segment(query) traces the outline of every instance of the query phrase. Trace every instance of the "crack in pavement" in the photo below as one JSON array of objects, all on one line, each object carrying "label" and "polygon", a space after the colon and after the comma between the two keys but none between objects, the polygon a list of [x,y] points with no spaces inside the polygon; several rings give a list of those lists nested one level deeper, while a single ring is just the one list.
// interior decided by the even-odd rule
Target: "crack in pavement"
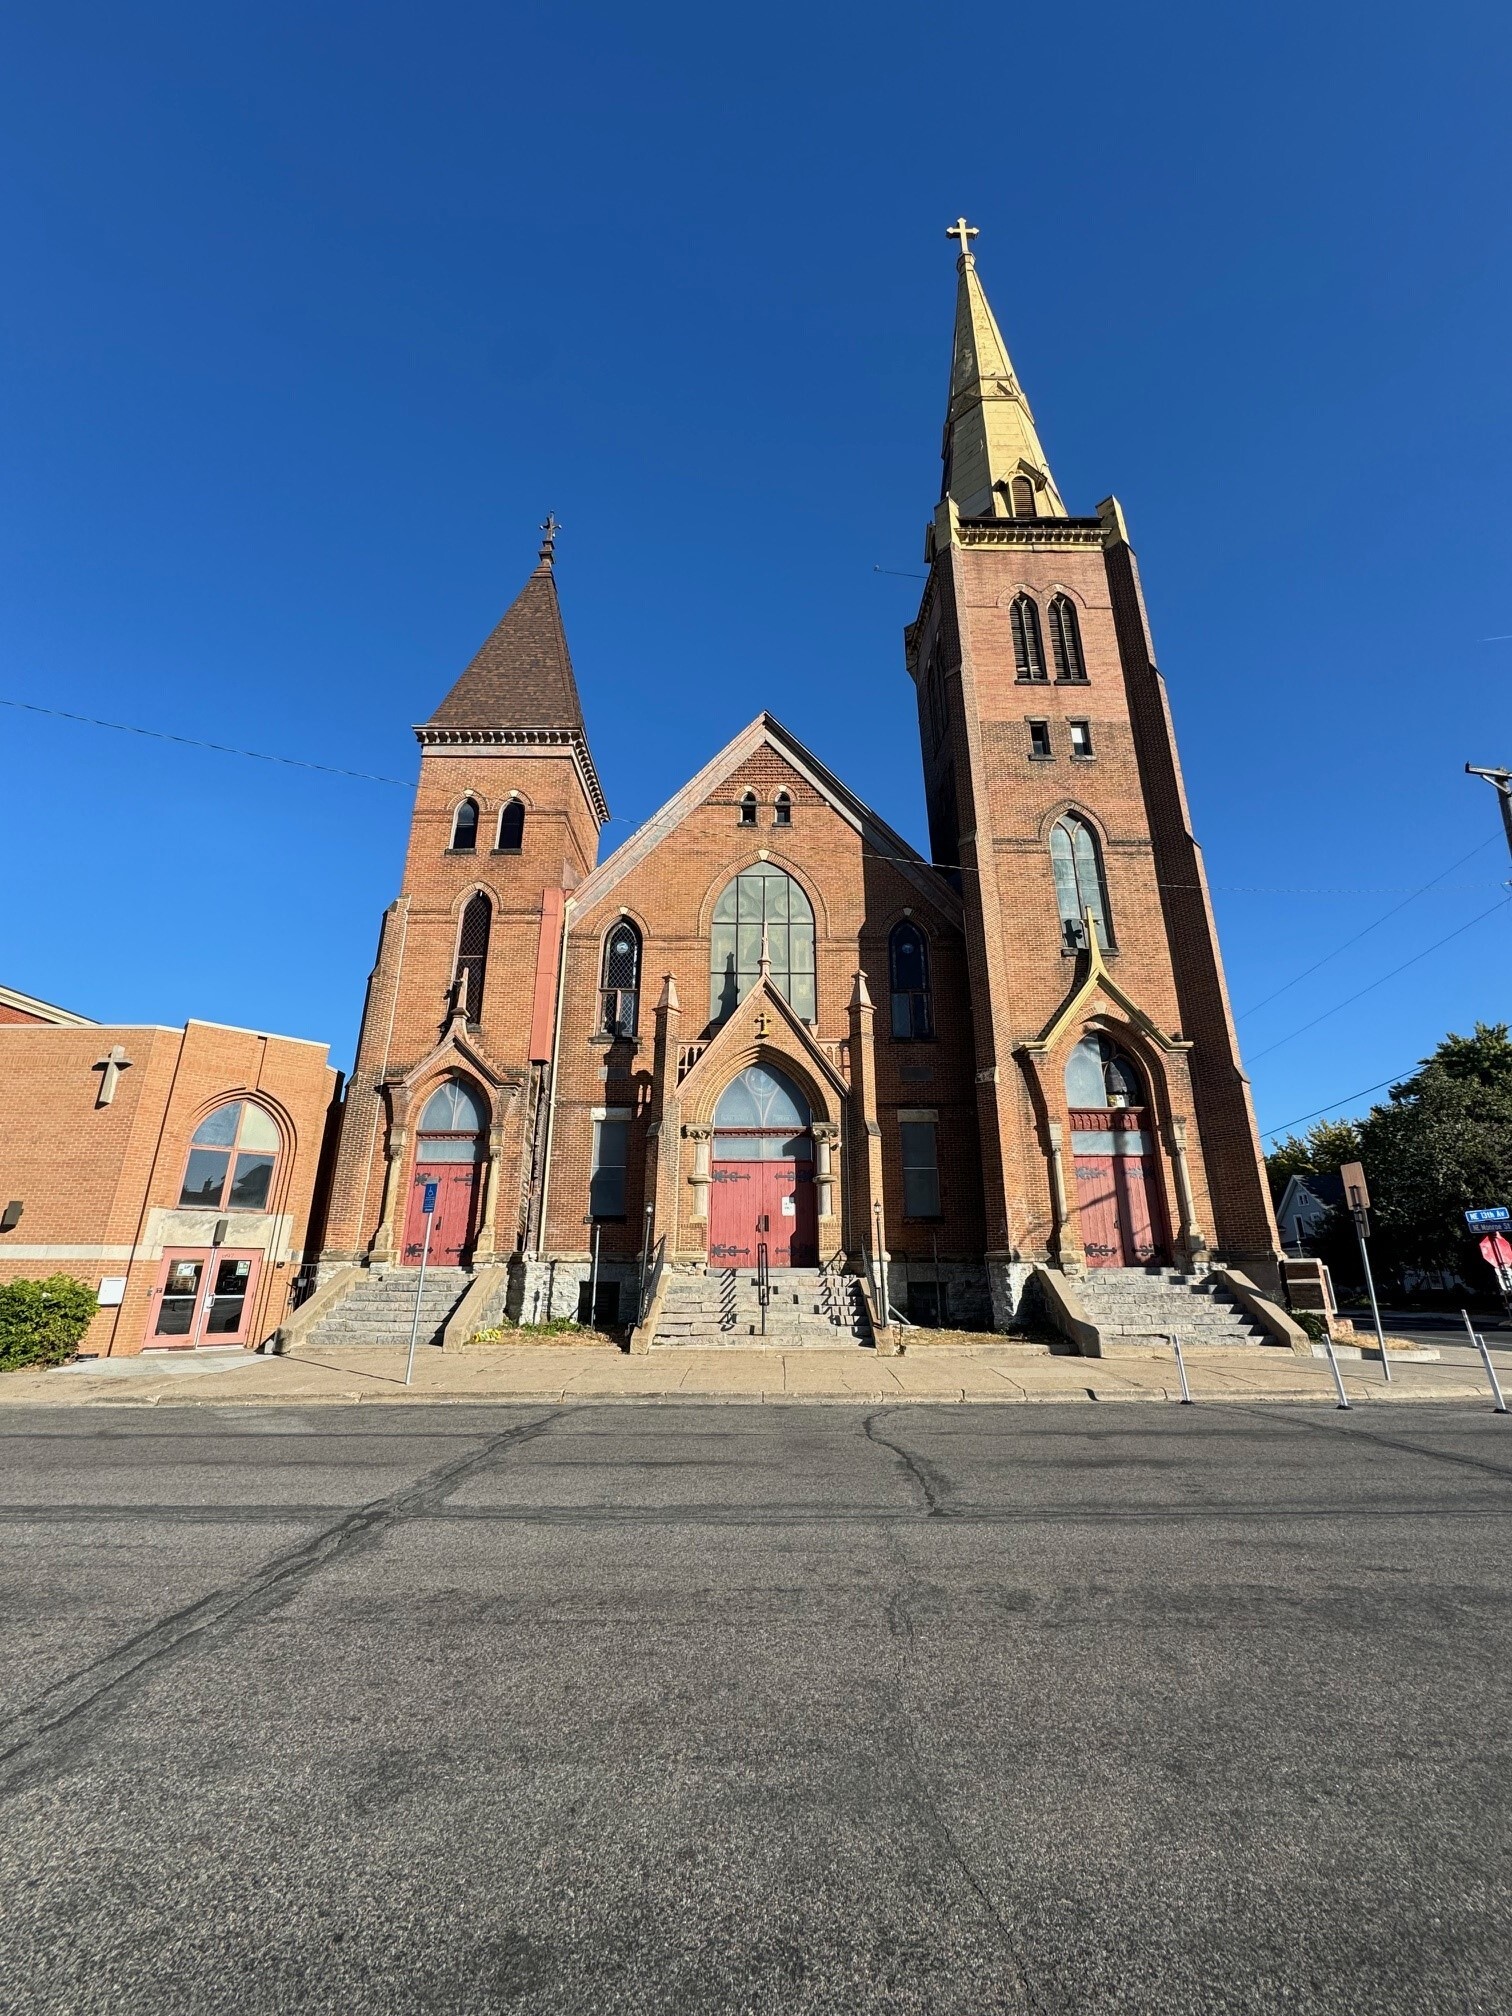
[{"label": "crack in pavement", "polygon": [[900,1445],[877,1432],[875,1424],[893,1409],[886,1409],[867,1415],[862,1423],[865,1437],[876,1446],[886,1449],[898,1459],[921,1493],[927,1517],[953,1517],[953,1510],[942,1502],[943,1484],[922,1458],[916,1458]]},{"label": "crack in pavement", "polygon": [[0,1798],[11,1794],[62,1765],[159,1668],[233,1632],[293,1596],[304,1581],[322,1567],[372,1543],[397,1522],[435,1510],[449,1493],[503,1451],[543,1434],[561,1415],[559,1410],[487,1439],[481,1446],[429,1472],[386,1497],[355,1509],[296,1547],[270,1559],[241,1580],[160,1619],[125,1642],[55,1683],[43,1695],[0,1721]]}]

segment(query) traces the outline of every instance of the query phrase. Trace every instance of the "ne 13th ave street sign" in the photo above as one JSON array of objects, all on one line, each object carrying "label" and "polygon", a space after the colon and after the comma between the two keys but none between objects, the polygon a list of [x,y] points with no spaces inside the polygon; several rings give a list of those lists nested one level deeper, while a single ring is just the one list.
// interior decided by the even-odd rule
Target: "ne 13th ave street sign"
[{"label": "ne 13th ave street sign", "polygon": [[1512,1220],[1512,1211],[1505,1207],[1498,1206],[1476,1209],[1468,1209],[1463,1213],[1467,1224],[1473,1229],[1485,1226],[1504,1224]]}]

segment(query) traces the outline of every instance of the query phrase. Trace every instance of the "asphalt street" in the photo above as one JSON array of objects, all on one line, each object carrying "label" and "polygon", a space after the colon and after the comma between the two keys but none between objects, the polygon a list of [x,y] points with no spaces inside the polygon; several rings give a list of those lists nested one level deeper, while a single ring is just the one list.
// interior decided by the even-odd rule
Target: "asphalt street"
[{"label": "asphalt street", "polygon": [[7,2011],[971,2012],[1504,2012],[1509,2005],[1509,1568],[1512,1424],[1482,1408],[677,1406],[282,1408],[0,1409],[0,2007]]}]

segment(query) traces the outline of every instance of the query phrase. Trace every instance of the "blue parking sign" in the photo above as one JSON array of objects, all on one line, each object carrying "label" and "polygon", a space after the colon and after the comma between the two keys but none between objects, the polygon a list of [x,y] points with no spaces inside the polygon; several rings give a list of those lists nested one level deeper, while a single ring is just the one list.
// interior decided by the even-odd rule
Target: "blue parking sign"
[{"label": "blue parking sign", "polygon": [[422,1209],[424,1214],[428,1216],[434,1213],[438,1191],[438,1180],[429,1180],[424,1183]]}]

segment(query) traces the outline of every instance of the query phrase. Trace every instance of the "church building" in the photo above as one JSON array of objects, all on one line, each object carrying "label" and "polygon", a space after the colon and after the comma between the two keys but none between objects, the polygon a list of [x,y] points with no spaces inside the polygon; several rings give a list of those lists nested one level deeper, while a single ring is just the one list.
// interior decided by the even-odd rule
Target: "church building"
[{"label": "church building", "polygon": [[1180,1285],[1222,1266],[1275,1295],[1278,1243],[1205,880],[1125,519],[1114,498],[1078,515],[1063,502],[979,276],[963,222],[940,497],[926,534],[927,581],[902,653],[914,689],[930,831],[927,859],[770,714],[759,714],[637,832],[600,859],[607,812],[559,607],[552,524],[521,594],[417,734],[422,758],[403,886],[384,916],[341,1124],[312,1318],[361,1327],[424,1259],[443,1302],[483,1321],[584,1315],[634,1326],[639,1343],[747,1338],[757,1283],[763,1323],[817,1316],[851,1335],[887,1317],[1007,1330],[1044,1294],[1088,1297],[1120,1275]]}]

